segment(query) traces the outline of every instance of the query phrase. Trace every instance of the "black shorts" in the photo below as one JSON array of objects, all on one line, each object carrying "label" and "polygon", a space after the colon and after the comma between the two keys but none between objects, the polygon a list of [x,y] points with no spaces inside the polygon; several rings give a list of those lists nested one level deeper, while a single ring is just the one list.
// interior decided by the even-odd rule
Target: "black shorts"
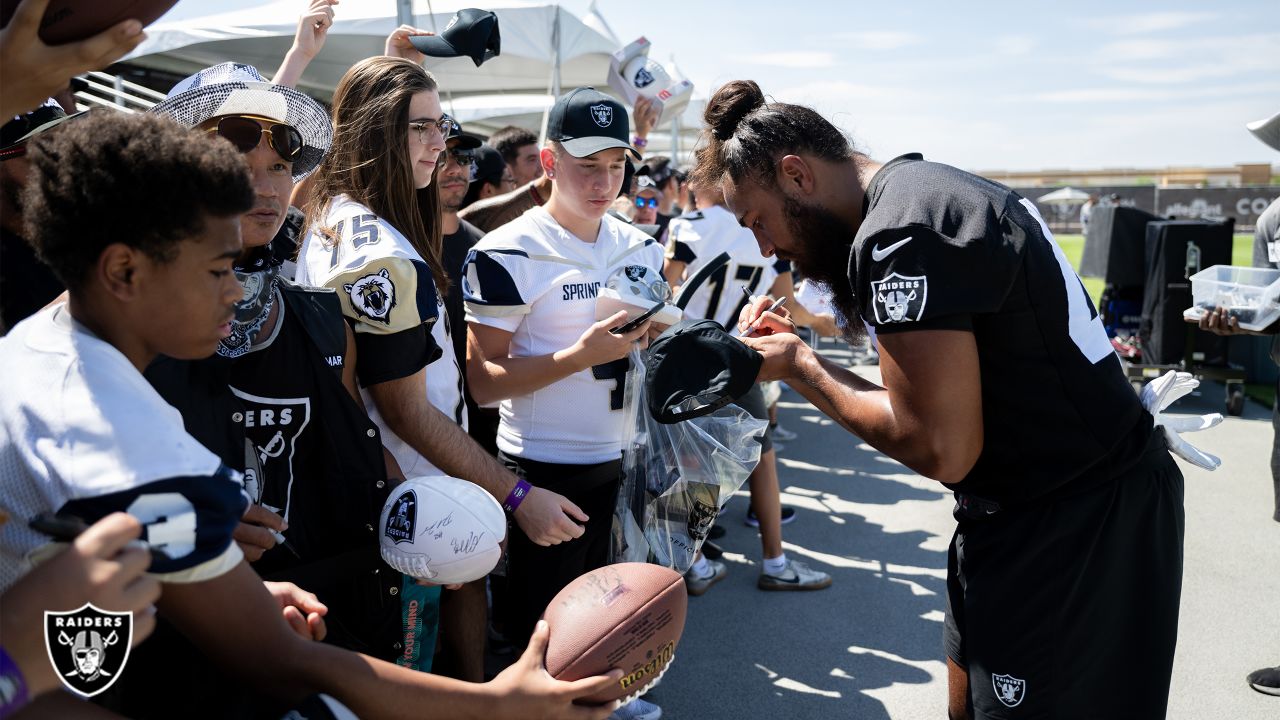
[{"label": "black shorts", "polygon": [[621,459],[593,465],[572,465],[540,462],[511,457],[500,452],[499,459],[518,476],[533,485],[561,494],[577,505],[589,518],[582,537],[550,547],[542,547],[532,542],[514,521],[509,522],[507,553],[508,608],[504,622],[508,638],[518,645],[526,644],[535,624],[555,595],[571,581],[586,572],[609,564],[610,539],[617,494],[623,476]]},{"label": "black shorts", "polygon": [[[736,404],[745,410],[754,418],[768,420],[768,408],[765,402],[761,383],[756,382],[751,389],[736,401]],[[766,431],[759,439],[762,446],[762,454],[771,451],[773,447],[770,432]]]},{"label": "black shorts", "polygon": [[1117,479],[1083,491],[976,519],[957,513],[958,525],[948,553],[948,599],[944,637],[948,658],[967,670],[972,718],[1139,720],[1165,718],[1176,638],[1183,563],[1184,505],[1183,476],[1167,450],[1161,430],[1156,429],[1143,456]]}]

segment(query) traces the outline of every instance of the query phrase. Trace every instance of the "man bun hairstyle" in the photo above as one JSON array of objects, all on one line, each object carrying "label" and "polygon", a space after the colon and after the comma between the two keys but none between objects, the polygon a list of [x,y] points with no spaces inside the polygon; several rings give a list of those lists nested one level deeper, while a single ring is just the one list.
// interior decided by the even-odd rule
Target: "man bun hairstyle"
[{"label": "man bun hairstyle", "polygon": [[30,173],[24,193],[24,234],[40,258],[70,291],[81,290],[105,247],[118,242],[137,249],[161,263],[173,260],[182,242],[203,231],[206,217],[236,217],[252,209],[255,199],[249,169],[241,153],[229,141],[184,127],[167,118],[148,114],[127,114],[95,109],[85,118],[40,135],[29,146]]},{"label": "man bun hairstyle", "polygon": [[778,159],[789,154],[809,154],[831,162],[850,160],[855,154],[849,139],[842,132],[813,109],[804,106],[767,101],[758,84],[750,80],[736,80],[721,86],[708,101],[703,117],[705,126],[695,157],[696,164],[690,181],[697,186],[717,186],[726,175],[736,182],[748,177],[770,188],[775,182],[775,166]]}]

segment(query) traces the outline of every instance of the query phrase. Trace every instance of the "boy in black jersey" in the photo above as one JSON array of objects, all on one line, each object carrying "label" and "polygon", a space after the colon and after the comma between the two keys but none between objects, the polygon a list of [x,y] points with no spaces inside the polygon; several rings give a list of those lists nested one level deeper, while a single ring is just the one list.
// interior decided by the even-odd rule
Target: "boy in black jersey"
[{"label": "boy in black jersey", "polygon": [[1182,566],[1183,480],[1160,433],[1130,387],[1087,295],[1032,203],[994,182],[908,154],[883,165],[853,150],[841,132],[808,107],[766,102],[756,83],[738,80],[721,88],[707,106],[707,132],[693,180],[720,184],[739,223],[752,229],[764,255],[790,259],[807,276],[828,285],[848,328],[875,327],[885,387],[877,386],[819,356],[797,337],[786,313],[766,313],[769,297],[745,307],[738,325],[758,328],[746,342],[765,356],[761,379],[783,379],[831,417],[883,452],[955,490],[957,527],[949,553],[946,641],[952,718],[1164,718],[1176,636]]}]

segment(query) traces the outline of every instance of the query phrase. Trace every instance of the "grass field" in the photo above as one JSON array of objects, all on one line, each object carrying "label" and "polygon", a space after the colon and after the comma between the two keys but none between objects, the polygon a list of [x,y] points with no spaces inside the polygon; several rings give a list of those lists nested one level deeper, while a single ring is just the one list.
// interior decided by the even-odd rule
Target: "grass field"
[{"label": "grass field", "polygon": [[[1084,237],[1080,235],[1054,235],[1056,239],[1070,263],[1078,272],[1084,246]],[[1249,234],[1235,234],[1233,248],[1232,265],[1251,266],[1252,262],[1253,235]],[[1260,384],[1248,383],[1245,388],[1246,394],[1252,399],[1260,403],[1265,407],[1271,407],[1275,397],[1275,387],[1270,384]],[[1104,285],[1103,280],[1096,278],[1082,278],[1082,281],[1096,308]]]},{"label": "grass field", "polygon": [[[1080,235],[1054,235],[1056,239],[1070,263],[1078,272],[1084,246],[1084,237]],[[1236,234],[1234,237],[1232,265],[1241,265],[1248,266],[1252,264],[1253,235],[1249,234]],[[1082,278],[1083,284],[1097,306],[1104,284],[1102,280],[1097,278]]]}]

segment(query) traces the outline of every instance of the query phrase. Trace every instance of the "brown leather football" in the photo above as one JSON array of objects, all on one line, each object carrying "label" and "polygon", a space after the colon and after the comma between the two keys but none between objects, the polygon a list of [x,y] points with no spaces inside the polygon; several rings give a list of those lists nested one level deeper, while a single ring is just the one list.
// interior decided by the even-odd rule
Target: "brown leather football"
[{"label": "brown leather football", "polygon": [[550,631],[545,663],[549,673],[557,679],[570,681],[606,673],[615,667],[625,672],[619,683],[582,701],[589,703],[601,703],[639,696],[652,687],[671,663],[684,626],[687,608],[687,595],[682,576],[670,568],[644,563],[621,563],[593,570],[572,581],[552,600],[545,612]]},{"label": "brown leather football", "polygon": [[[177,0],[125,0],[109,2],[93,2],[89,0],[50,0],[40,23],[39,36],[46,44],[55,45],[86,39],[126,19],[137,19],[145,27],[159,18],[176,4]],[[0,0],[0,27],[7,26],[21,0]]]}]

